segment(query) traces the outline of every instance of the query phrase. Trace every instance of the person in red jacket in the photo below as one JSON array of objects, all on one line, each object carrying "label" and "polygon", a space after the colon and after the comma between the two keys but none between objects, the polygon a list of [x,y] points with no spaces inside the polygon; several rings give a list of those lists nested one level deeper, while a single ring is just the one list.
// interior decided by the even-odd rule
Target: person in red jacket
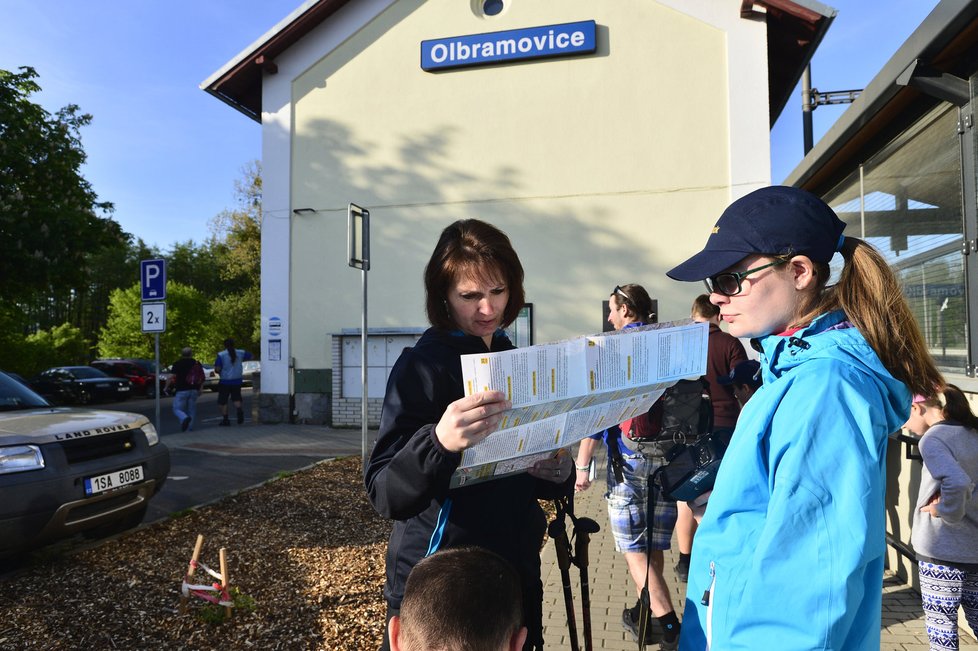
[{"label": "person in red jacket", "polygon": [[[719,308],[711,303],[707,294],[696,296],[691,309],[691,317],[694,321],[709,323],[708,350],[706,376],[713,412],[713,432],[732,432],[741,408],[731,386],[720,383],[718,379],[726,377],[737,364],[748,359],[743,344],[737,339],[719,328]],[[675,568],[678,578],[682,581],[687,581],[693,539],[697,525],[693,512],[687,503],[679,502],[676,528],[677,546],[681,556]]]}]

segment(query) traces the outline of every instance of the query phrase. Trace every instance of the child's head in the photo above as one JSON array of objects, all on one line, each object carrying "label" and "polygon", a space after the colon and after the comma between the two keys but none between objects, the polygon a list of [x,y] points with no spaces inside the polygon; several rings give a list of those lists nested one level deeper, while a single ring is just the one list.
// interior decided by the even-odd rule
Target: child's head
[{"label": "child's head", "polygon": [[726,376],[718,377],[717,382],[722,385],[729,385],[733,387],[734,393],[739,403],[743,406],[762,384],[760,363],[755,360],[744,360],[737,363]]},{"label": "child's head", "polygon": [[421,560],[412,570],[407,580],[399,614],[390,620],[389,634],[392,651],[417,651],[467,649],[474,651],[519,651],[526,637],[526,628],[522,626],[522,598],[519,577],[510,565],[496,554],[478,547],[463,547],[443,550]]},{"label": "child's head", "polygon": [[694,321],[703,322],[718,322],[720,311],[718,307],[711,302],[709,294],[701,294],[695,298],[691,308],[691,317]]},{"label": "child's head", "polygon": [[[762,337],[809,325],[818,315],[840,309],[871,345],[888,371],[918,394],[945,384],[931,357],[899,283],[885,259],[872,246],[856,238],[842,235],[846,225],[819,197],[796,187],[775,186],[759,189],[733,202],[719,217],[703,250],[666,273],[673,279],[687,281],[703,280],[731,335],[742,337]],[[828,288],[829,262],[838,251],[845,262],[837,284]]]}]

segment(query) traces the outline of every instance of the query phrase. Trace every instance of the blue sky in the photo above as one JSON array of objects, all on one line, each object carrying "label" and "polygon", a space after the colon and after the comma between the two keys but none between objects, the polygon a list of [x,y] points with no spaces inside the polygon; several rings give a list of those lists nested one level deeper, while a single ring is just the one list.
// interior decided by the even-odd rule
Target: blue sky
[{"label": "blue sky", "polygon": [[[207,239],[209,219],[233,205],[233,187],[247,161],[260,158],[260,126],[199,89],[199,84],[300,5],[299,0],[0,0],[0,68],[10,70],[26,65],[36,68],[43,91],[34,99],[51,111],[72,102],[94,116],[93,123],[81,133],[88,160],[83,172],[101,199],[115,203],[114,218],[126,231],[166,250],[176,242]],[[812,63],[813,85],[823,91],[863,88],[938,2],[931,0],[838,0],[826,2],[840,11]],[[799,87],[772,131],[772,183],[781,182],[802,158],[802,135]],[[819,107],[812,116],[816,141],[845,110],[844,106]]]}]

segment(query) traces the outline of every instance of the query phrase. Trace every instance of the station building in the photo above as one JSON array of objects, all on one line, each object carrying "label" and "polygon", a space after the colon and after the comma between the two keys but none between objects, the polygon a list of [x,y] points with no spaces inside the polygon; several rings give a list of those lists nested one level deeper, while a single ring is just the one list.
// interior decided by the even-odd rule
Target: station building
[{"label": "station building", "polygon": [[[479,218],[508,233],[525,267],[527,305],[514,327],[517,346],[544,342],[603,330],[607,299],[616,284],[642,283],[657,302],[658,321],[686,318],[699,287],[669,280],[664,273],[704,242],[717,216],[733,199],[770,183],[769,133],[836,12],[814,0],[425,0],[309,0],[201,84],[205,90],[261,124],[263,166],[261,420],[293,420],[355,426],[360,423],[363,275],[367,273],[369,422],[376,424],[390,366],[426,327],[422,271],[442,229],[457,218]],[[350,202],[369,210],[369,272],[350,267],[347,229]]]},{"label": "station building", "polygon": [[[813,0],[565,0],[550,3],[510,0],[313,0],[302,5],[202,84],[204,89],[261,124],[263,139],[262,320],[262,419],[360,424],[361,273],[348,267],[347,212],[350,201],[369,209],[371,215],[368,368],[371,422],[376,422],[389,366],[424,328],[422,270],[442,228],[458,217],[490,220],[509,234],[526,268],[527,305],[513,332],[517,344],[538,343],[601,330],[608,296],[616,283],[639,282],[656,298],[660,321],[685,318],[698,287],[668,280],[663,273],[701,245],[721,209],[740,196],[770,183],[769,133],[836,12]],[[942,0],[784,182],[820,194],[848,224],[847,233],[867,239],[883,252],[899,276],[926,340],[948,380],[978,396],[978,134],[974,112],[978,73],[978,2]],[[917,581],[910,531],[921,463],[914,436],[894,432],[888,452],[888,567],[911,583]],[[513,53],[497,51],[511,37]]]}]

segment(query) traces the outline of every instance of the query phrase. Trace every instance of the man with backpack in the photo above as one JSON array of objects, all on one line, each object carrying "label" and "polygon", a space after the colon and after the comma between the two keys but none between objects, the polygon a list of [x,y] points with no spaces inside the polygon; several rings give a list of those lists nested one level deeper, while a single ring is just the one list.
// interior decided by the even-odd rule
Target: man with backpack
[{"label": "man with backpack", "polygon": [[205,378],[204,370],[200,362],[193,358],[193,350],[189,347],[184,347],[181,352],[181,358],[171,365],[171,375],[167,383],[167,390],[175,384],[175,393],[172,405],[173,411],[180,423],[182,432],[191,429],[196,416],[196,403],[201,391]]},{"label": "man with backpack", "polygon": [[[659,627],[646,626],[644,643],[649,644],[659,641],[661,650],[677,649],[680,626],[663,574],[664,550],[669,549],[677,514],[676,501],[656,499],[649,515],[648,479],[665,461],[665,447],[640,450],[629,446],[625,436],[631,428],[631,421],[581,441],[576,461],[577,473],[575,487],[579,492],[590,487],[590,469],[593,452],[603,437],[608,447],[607,495],[609,522],[617,550],[623,553],[638,595],[648,586],[650,624],[657,620]],[[616,287],[610,296],[608,321],[618,330],[641,326],[654,321],[651,299],[643,287],[635,283]],[[638,639],[643,606],[640,599],[634,606],[623,610],[622,620],[624,628]]]}]

